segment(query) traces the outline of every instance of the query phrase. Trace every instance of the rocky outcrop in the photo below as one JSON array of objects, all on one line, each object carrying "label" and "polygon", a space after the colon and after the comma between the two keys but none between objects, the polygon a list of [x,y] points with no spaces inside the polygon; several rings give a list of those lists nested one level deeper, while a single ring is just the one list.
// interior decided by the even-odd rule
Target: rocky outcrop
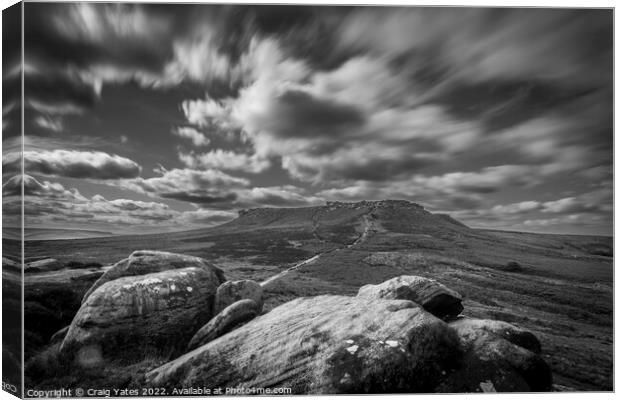
[{"label": "rocky outcrop", "polygon": [[361,287],[356,297],[328,295],[292,300],[261,316],[263,290],[259,284],[250,280],[225,282],[221,271],[199,258],[169,253],[141,251],[116,264],[107,276],[85,299],[70,326],[53,335],[51,343],[60,343],[59,358],[83,368],[101,366],[105,361],[140,362],[152,356],[179,357],[141,376],[139,384],[161,388],[202,387],[259,388],[288,387],[295,394],[328,394],[502,391],[546,391],[552,388],[550,369],[540,355],[540,342],[533,334],[506,322],[455,317],[463,310],[460,294],[431,279],[415,276],[401,276],[379,284]]},{"label": "rocky outcrop", "polygon": [[[125,359],[153,353],[169,354],[184,348],[193,334],[212,317],[213,304],[216,290],[221,283],[220,275],[214,268],[194,257],[187,258],[189,266],[182,268],[180,263],[183,258],[176,255],[167,256],[163,260],[157,257],[140,256],[130,257],[128,262],[122,265],[131,268],[130,272],[151,270],[144,262],[148,259],[162,261],[155,264],[154,269],[161,268],[165,265],[170,265],[171,269],[165,271],[134,276],[125,276],[101,284],[86,298],[73,320],[61,346],[62,357],[69,357],[82,366],[98,365],[104,359],[119,357]],[[139,259],[140,263],[133,263],[131,259]]]},{"label": "rocky outcrop", "polygon": [[261,285],[252,280],[240,280],[238,281],[228,281],[219,286],[217,290],[215,299],[214,314],[218,313],[230,305],[242,299],[251,299],[258,305],[258,314],[262,310],[263,302],[263,289]]},{"label": "rocky outcrop", "polygon": [[432,279],[416,276],[400,276],[376,285],[365,285],[359,289],[357,296],[372,299],[392,299],[409,300],[421,305],[425,309],[434,315],[440,318],[448,318],[458,316],[463,309],[461,295],[438,282]]},{"label": "rocky outcrop", "polygon": [[326,207],[346,208],[353,209],[358,209],[366,207],[383,208],[412,208],[419,209],[423,210],[425,208],[422,205],[404,200],[391,200],[387,199],[385,200],[369,201],[365,200],[357,202],[326,201]]},{"label": "rocky outcrop", "polygon": [[372,298],[337,296],[319,296],[310,298],[300,298],[284,304],[217,339],[202,346],[146,374],[146,385],[158,387],[289,387],[296,394],[329,393],[373,393],[428,392],[437,386],[446,372],[461,357],[458,337],[448,325],[412,302],[403,300],[379,300]]},{"label": "rocky outcrop", "polygon": [[536,391],[549,391],[552,387],[552,376],[550,368],[538,353],[540,352],[540,343],[534,335],[506,322],[498,321],[461,318],[448,324],[458,333],[464,352],[463,356],[455,370],[451,372],[438,388],[438,392],[466,392],[483,391],[487,392]]},{"label": "rocky outcrop", "polygon": [[192,350],[205,344],[227,333],[242,324],[256,317],[260,311],[260,307],[254,300],[248,299],[242,299],[228,306],[213,318],[195,334],[188,344],[187,349]]},{"label": "rocky outcrop", "polygon": [[537,354],[541,353],[541,344],[534,334],[509,323],[497,320],[459,318],[458,320],[451,322],[451,326],[459,331],[461,337],[465,338],[467,342],[470,342],[479,336],[480,331],[489,333],[503,338],[514,344]]},{"label": "rocky outcrop", "polygon": [[[146,374],[144,379],[146,385],[158,387],[290,387],[294,394],[340,393],[469,392],[547,391],[552,389],[551,371],[540,355],[540,342],[532,333],[502,321],[472,319],[461,317],[445,322],[411,299],[417,300],[442,317],[461,311],[460,296],[444,286],[432,280],[415,276],[402,276],[377,285],[365,285],[356,297],[336,296],[320,296],[293,300],[239,327],[234,315],[242,315],[253,307],[253,301],[248,299],[237,302],[227,308],[198,332],[189,345],[190,352]],[[447,294],[459,300],[458,306],[432,299]]]},{"label": "rocky outcrop", "polygon": [[122,277],[143,275],[175,269],[194,267],[214,272],[218,279],[223,282],[225,279],[222,271],[218,268],[202,258],[179,254],[160,251],[144,250],[134,251],[128,258],[121,260],[104,273],[86,293],[83,298],[83,304],[89,296],[98,288],[106,283]]}]

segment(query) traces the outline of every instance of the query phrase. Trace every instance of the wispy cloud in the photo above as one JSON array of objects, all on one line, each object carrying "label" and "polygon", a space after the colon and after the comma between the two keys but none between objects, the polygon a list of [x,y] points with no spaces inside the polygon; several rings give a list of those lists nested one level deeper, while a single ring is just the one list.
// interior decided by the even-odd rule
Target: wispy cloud
[{"label": "wispy cloud", "polygon": [[141,169],[139,165],[130,159],[116,155],[112,155],[102,152],[92,151],[57,150],[45,151],[27,151],[20,153],[9,153],[3,156],[3,172],[16,172],[21,170],[21,163],[23,158],[24,170],[31,174],[37,173],[45,175],[78,178],[101,179],[114,179],[129,178],[138,176]]},{"label": "wispy cloud", "polygon": [[39,116],[35,118],[35,123],[39,126],[45,129],[55,132],[59,132],[63,130],[63,124],[61,119],[57,117],[55,118],[51,117]]},{"label": "wispy cloud", "polygon": [[[601,9],[255,6],[112,4],[26,4],[26,170],[38,177],[74,178],[124,189],[174,208],[182,202],[196,205],[195,217],[207,220],[227,217],[236,208],[248,206],[295,206],[316,204],[324,199],[348,200],[402,198],[423,203],[434,210],[450,211],[479,225],[502,226],[502,220],[516,228],[542,229],[597,224],[604,230],[609,209],[613,131],[613,12]],[[7,150],[16,142],[8,137],[18,134],[17,107],[2,110]],[[16,104],[20,80],[8,73],[3,104]],[[6,171],[17,171],[16,155],[7,154],[2,161]],[[157,164],[171,166],[169,170],[149,171]]]},{"label": "wispy cloud", "polygon": [[190,140],[193,144],[193,145],[197,147],[206,146],[210,143],[210,140],[202,133],[195,129],[191,127],[178,127],[173,129],[172,133],[176,136],[186,139]]},{"label": "wispy cloud", "polygon": [[[91,197],[85,197],[75,188],[69,189],[58,183],[48,181],[40,182],[27,174],[23,176],[24,193],[24,212],[27,224],[31,227],[41,226],[50,227],[58,226],[63,227],[63,222],[71,226],[87,225],[91,228],[102,229],[113,232],[137,232],[154,227],[174,228],[211,225],[221,223],[234,218],[236,213],[228,211],[201,209],[180,212],[170,208],[167,204],[159,202],[133,200],[120,198],[109,200],[98,194]],[[12,209],[21,207],[21,197],[22,175],[11,177],[3,186],[4,206],[7,210],[7,222],[10,222]],[[21,215],[18,211],[15,215]]]}]

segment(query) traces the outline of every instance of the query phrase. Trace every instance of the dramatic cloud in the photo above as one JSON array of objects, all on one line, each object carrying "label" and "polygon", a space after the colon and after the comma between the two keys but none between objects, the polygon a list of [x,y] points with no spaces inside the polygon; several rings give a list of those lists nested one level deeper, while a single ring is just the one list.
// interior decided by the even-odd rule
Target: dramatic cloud
[{"label": "dramatic cloud", "polygon": [[141,189],[141,191],[148,193],[161,193],[172,192],[181,187],[188,189],[188,191],[197,190],[213,187],[222,188],[241,187],[250,185],[247,179],[234,177],[217,170],[172,169],[168,170],[161,168],[154,171],[161,175],[150,178],[139,178],[131,180],[120,181],[129,187]]},{"label": "dramatic cloud", "polygon": [[183,138],[188,139],[197,147],[203,146],[207,146],[211,141],[202,133],[193,128],[189,127],[178,127],[172,131],[173,134],[179,137]]},{"label": "dramatic cloud", "polygon": [[[579,226],[583,228],[594,229],[600,228],[602,222],[613,220],[613,192],[608,188],[600,188],[575,196],[541,202],[532,200],[515,203],[494,205],[488,208],[478,208],[455,210],[451,215],[475,227],[500,227],[518,230],[550,230],[564,229],[568,226]],[[609,230],[603,233],[610,234]]]},{"label": "dramatic cloud", "polygon": [[2,118],[2,126],[3,138],[13,137],[21,135],[21,111],[17,104],[20,104],[16,101],[10,101],[6,100],[8,101],[3,101]]},{"label": "dramatic cloud", "polygon": [[313,137],[325,135],[331,136],[341,131],[345,132],[354,129],[358,129],[362,126],[364,119],[362,112],[351,106],[336,103],[326,99],[319,99],[306,92],[291,90],[278,95],[263,113],[256,113],[248,115],[245,123],[256,131],[268,132],[278,137],[288,138],[297,136],[304,137]]},{"label": "dramatic cloud", "polygon": [[87,198],[82,197],[76,189],[70,190],[65,189],[60,183],[52,183],[48,181],[41,183],[34,178],[28,175],[15,175],[6,181],[2,187],[2,192],[3,196],[21,196],[22,192],[22,183],[24,196],[36,196],[56,199],[75,200],[81,201]]},{"label": "dramatic cloud", "polygon": [[[51,151],[27,151],[23,152],[24,171],[30,174],[38,174],[77,178],[104,179],[118,179],[136,177],[140,172],[140,166],[132,160],[116,155],[111,155],[103,152],[85,151],[53,150]],[[21,170],[21,153],[9,153],[3,157],[3,168],[5,172],[15,172]]]},{"label": "dramatic cloud", "polygon": [[39,126],[45,129],[55,132],[60,132],[63,128],[63,124],[61,119],[59,118],[47,117],[43,116],[39,116],[35,119],[35,123]]},{"label": "dramatic cloud", "polygon": [[324,199],[320,197],[309,195],[303,190],[297,187],[288,185],[290,186],[272,187],[256,187],[249,189],[239,191],[238,194],[240,201],[238,206],[249,207],[265,206],[280,207],[298,207],[324,204]]},{"label": "dramatic cloud", "polygon": [[176,169],[170,170],[159,169],[155,171],[161,175],[150,178],[138,178],[113,182],[111,184],[151,196],[188,202],[200,205],[226,205],[237,199],[237,194],[232,190],[248,186],[249,180],[233,177],[217,170]]},{"label": "dramatic cloud", "polygon": [[[120,187],[129,197],[167,205],[174,218],[212,223],[229,219],[237,208],[261,206],[306,206],[324,201],[399,198],[418,202],[435,211],[445,211],[475,226],[517,229],[607,232],[611,224],[613,117],[613,11],[599,9],[263,6],[176,4],[29,4],[25,5],[25,164],[27,173],[70,180],[84,193],[93,193],[92,185],[99,185],[105,198],[116,198]],[[5,61],[3,123],[5,172],[19,172],[21,78],[15,50]],[[126,213],[154,206],[106,199],[105,205]],[[46,180],[40,187],[28,182],[31,193],[60,189]],[[92,210],[71,210],[76,214],[97,214]]]},{"label": "dramatic cloud", "polygon": [[26,120],[47,116],[79,115],[92,111],[101,98],[103,86],[107,84],[124,84],[138,81],[141,86],[153,86],[162,79],[163,66],[172,55],[170,38],[174,36],[173,23],[163,14],[152,12],[142,5],[79,3],[59,5],[47,4],[25,5],[24,53],[24,103],[27,108]]},{"label": "dramatic cloud", "polygon": [[250,188],[249,179],[236,178],[214,169],[207,170],[181,169],[168,170],[158,169],[157,172],[161,175],[151,178],[140,178],[110,182],[110,184],[162,199],[170,199],[194,204],[202,208],[207,207],[224,210],[263,206],[290,206],[288,207],[315,205],[324,202],[322,198],[310,194],[304,189],[292,185],[264,187],[257,186]]},{"label": "dramatic cloud", "polygon": [[518,152],[521,160],[534,164],[540,165],[541,173],[547,174],[564,173],[580,170],[584,167],[591,166],[594,160],[608,164],[611,160],[608,150],[602,147],[600,142],[583,140],[581,136],[583,131],[590,131],[594,136],[598,134],[590,121],[581,121],[569,115],[561,119],[557,117],[540,118],[531,120],[505,130],[499,131],[491,137],[486,139],[486,144],[494,151],[506,151]]},{"label": "dramatic cloud", "polygon": [[70,134],[63,131],[62,135],[46,136],[31,135],[27,134],[22,137],[14,137],[8,138],[3,141],[3,150],[5,153],[12,153],[21,150],[22,142],[26,151],[52,151],[56,149],[71,150],[81,152],[86,151],[90,151],[95,148],[105,147],[109,142],[104,139],[92,136],[74,134]]},{"label": "dramatic cloud", "polygon": [[610,218],[613,211],[613,191],[609,188],[603,188],[578,195],[578,196],[562,198],[557,200],[544,202],[542,211],[545,213],[592,213],[607,214]]},{"label": "dramatic cloud", "polygon": [[217,225],[227,222],[237,217],[239,213],[235,212],[216,210],[198,209],[194,211],[187,211],[182,213],[179,220],[194,224],[200,224],[204,226]]},{"label": "dramatic cloud", "polygon": [[98,96],[97,95],[96,88],[78,76],[70,73],[61,72],[47,71],[43,68],[31,67],[25,70],[24,83],[24,96],[27,105],[39,112],[47,112],[51,114],[78,114],[94,106]]},{"label": "dramatic cloud", "polygon": [[522,225],[523,227],[531,229],[542,228],[547,228],[556,229],[567,226],[586,226],[595,227],[605,220],[605,217],[596,215],[578,214],[571,214],[565,216],[553,218],[531,219],[525,220]]},{"label": "dramatic cloud", "polygon": [[[53,226],[59,222],[63,222],[73,226],[80,223],[89,224],[100,227],[106,224],[122,224],[129,228],[133,225],[168,223],[172,223],[174,218],[179,217],[179,213],[170,209],[168,205],[162,203],[123,199],[107,200],[99,194],[89,198],[82,196],[76,188],[66,189],[62,184],[47,181],[41,182],[28,175],[24,175],[23,181],[24,187],[24,213],[28,226]],[[3,196],[13,196],[21,192],[22,176],[14,176],[3,185]],[[9,199],[8,206],[20,201],[20,196],[14,201]]]},{"label": "dramatic cloud", "polygon": [[356,201],[366,199],[380,199],[394,197],[412,200],[440,209],[451,209],[450,202],[454,200],[454,205],[461,206],[466,202],[479,203],[483,197],[493,194],[508,186],[515,187],[525,187],[537,183],[533,180],[533,168],[521,165],[501,165],[492,167],[486,167],[479,171],[473,172],[452,172],[435,176],[416,175],[408,179],[379,181],[359,180],[353,185],[329,189],[319,192],[318,195],[334,200],[341,198]]},{"label": "dramatic cloud", "polygon": [[[49,68],[61,67],[63,63],[68,63],[84,80],[89,81],[96,89],[104,81],[118,82],[127,81],[134,78],[146,83],[155,81],[163,63],[172,54],[168,44],[172,26],[168,19],[156,13],[150,13],[140,5],[79,3],[58,7],[52,5],[26,6],[27,18],[25,36],[27,53],[26,58],[27,63],[45,65]],[[61,46],[65,49],[62,58],[56,53]]]},{"label": "dramatic cloud", "polygon": [[[225,222],[236,217],[237,212],[202,209],[181,212],[171,209],[166,203],[123,199],[108,200],[100,195],[95,195],[90,198],[82,196],[76,188],[67,189],[59,183],[46,181],[42,183],[27,174],[23,179],[24,187],[24,213],[28,227],[74,227],[85,223],[92,229],[119,231],[129,233],[138,233],[158,227],[158,229],[177,229],[191,227],[208,226]],[[4,206],[7,216],[6,222],[19,222],[13,217],[21,215],[21,192],[22,176],[13,176],[3,186]]]},{"label": "dramatic cloud", "polygon": [[537,210],[541,208],[541,204],[536,201],[522,201],[524,202],[515,203],[504,205],[498,205],[491,208],[489,212],[503,216],[506,214],[517,214],[526,213],[532,211]]},{"label": "dramatic cloud", "polygon": [[[210,98],[182,103],[189,122],[201,126],[218,126],[222,129],[240,127],[254,147],[253,157],[266,161],[279,156],[283,168],[296,178],[311,181],[367,178],[377,180],[413,172],[427,165],[441,161],[454,152],[465,150],[479,134],[480,129],[476,124],[452,119],[438,107],[428,106],[411,109],[401,107],[412,103],[412,95],[398,79],[377,79],[389,74],[389,66],[379,61],[366,58],[355,58],[334,71],[309,74],[307,64],[297,60],[284,59],[280,48],[270,41],[256,42],[243,59],[250,60],[254,57],[265,57],[250,62],[252,83],[240,90],[238,97],[217,102]],[[218,166],[213,160],[217,153],[206,155],[207,165]],[[382,165],[386,172],[378,173],[377,165]]]},{"label": "dramatic cloud", "polygon": [[191,191],[183,191],[159,193],[158,195],[163,198],[171,199],[188,202],[201,205],[223,203],[227,204],[237,199],[237,194],[232,192],[228,193],[220,193],[216,190],[195,190]]},{"label": "dramatic cloud", "polygon": [[207,23],[193,30],[188,37],[176,40],[172,43],[173,57],[164,67],[164,74],[158,84],[168,84],[186,79],[207,83],[217,80],[222,80],[232,82],[237,81],[240,77],[241,72],[228,55],[219,51],[220,36],[218,32]]},{"label": "dramatic cloud", "polygon": [[447,191],[483,194],[493,193],[506,186],[526,186],[534,183],[535,175],[532,167],[524,165],[498,165],[500,166],[486,167],[477,172],[452,172],[440,176],[422,177],[416,177],[412,179],[414,183],[428,188],[435,187]]},{"label": "dramatic cloud", "polygon": [[231,170],[242,171],[254,173],[262,172],[270,166],[269,160],[260,158],[255,155],[251,155],[218,149],[205,153],[197,154],[193,152],[187,153],[179,153],[179,158],[188,168],[198,168]]},{"label": "dramatic cloud", "polygon": [[[493,79],[505,80],[516,79],[569,80],[576,84],[593,80],[608,82],[611,77],[609,66],[611,62],[610,44],[611,36],[600,37],[612,24],[611,14],[605,10],[513,9],[455,8],[412,8],[407,9],[385,8],[379,10],[367,8],[361,9],[349,15],[341,25],[340,44],[345,50],[353,47],[394,58],[400,57],[410,67],[421,69],[433,62],[438,64],[435,68],[443,72],[445,78],[460,78],[478,82]],[[598,72],[598,76],[584,76],[583,70]]]},{"label": "dramatic cloud", "polygon": [[226,129],[230,129],[236,127],[238,124],[233,121],[230,115],[231,111],[227,104],[224,102],[215,100],[208,97],[204,99],[187,100],[182,103],[182,109],[189,123],[202,127],[216,127],[220,126]]}]

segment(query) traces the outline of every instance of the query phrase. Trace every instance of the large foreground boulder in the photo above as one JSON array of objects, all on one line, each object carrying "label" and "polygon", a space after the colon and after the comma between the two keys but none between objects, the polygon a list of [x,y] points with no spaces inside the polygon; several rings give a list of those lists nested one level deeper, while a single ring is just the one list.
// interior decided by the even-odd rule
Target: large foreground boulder
[{"label": "large foreground boulder", "polygon": [[214,309],[214,313],[218,313],[230,305],[242,299],[252,299],[258,306],[258,314],[262,310],[263,304],[263,289],[260,284],[252,280],[240,280],[238,281],[228,281],[223,283],[217,290]]},{"label": "large foreground boulder", "polygon": [[146,374],[146,385],[169,388],[190,387],[230,387],[257,388],[289,387],[294,394],[331,393],[370,393],[431,392],[460,357],[459,341],[454,331],[445,323],[410,301],[369,299],[361,297],[331,296],[319,296],[311,298],[300,298],[284,304],[221,337],[198,348]]},{"label": "large foreground boulder", "polygon": [[183,268],[194,267],[203,269],[214,272],[222,283],[225,281],[223,273],[219,268],[201,258],[192,256],[160,251],[144,250],[134,251],[129,257],[118,262],[103,274],[83,296],[82,303],[98,288],[107,282],[123,277],[144,275],[164,271]]},{"label": "large foreground boulder", "polygon": [[370,299],[394,299],[409,300],[421,305],[426,310],[439,318],[448,318],[457,316],[463,311],[462,298],[460,294],[448,288],[435,280],[418,276],[399,276],[377,285],[365,285],[360,288],[357,296]]},{"label": "large foreground boulder", "polygon": [[222,281],[214,270],[201,265],[136,276],[127,276],[104,283],[91,293],[82,305],[73,320],[61,346],[61,356],[73,358],[77,364],[84,366],[98,365],[104,359],[126,359],[158,353],[167,355],[183,349],[194,333],[212,317],[213,303],[216,290]]},{"label": "large foreground boulder", "polygon": [[256,317],[260,311],[259,306],[254,300],[249,299],[245,299],[236,302],[227,307],[219,313],[213,318],[195,334],[188,345],[187,349],[192,350],[207,343],[228,332],[242,324]]},{"label": "large foreground boulder", "polygon": [[533,334],[508,323],[499,321],[462,318],[448,324],[458,333],[464,352],[463,357],[455,370],[451,372],[438,388],[438,392],[469,392],[482,391],[486,392],[537,391],[549,391],[552,387],[552,374],[550,368],[538,353],[540,349],[540,343]]}]

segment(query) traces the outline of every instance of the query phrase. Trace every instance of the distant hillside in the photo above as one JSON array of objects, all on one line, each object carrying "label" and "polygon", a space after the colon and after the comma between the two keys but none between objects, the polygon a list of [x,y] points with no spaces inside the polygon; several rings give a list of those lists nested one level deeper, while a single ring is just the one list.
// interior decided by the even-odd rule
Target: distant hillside
[{"label": "distant hillside", "polygon": [[468,228],[468,226],[461,222],[451,217],[450,215],[446,214],[441,214],[437,213],[439,214],[433,214],[437,217],[444,219],[444,220],[453,224],[458,225],[462,227]]},{"label": "distant hillside", "polygon": [[[321,295],[355,295],[363,285],[379,283],[398,276],[412,275],[435,279],[461,294],[469,318],[494,319],[517,324],[539,336],[542,343],[542,355],[552,367],[556,384],[577,390],[613,390],[613,238],[596,236],[534,234],[473,229],[446,215],[430,213],[418,204],[402,201],[384,200],[352,203],[330,202],[323,206],[300,208],[265,208],[242,210],[236,219],[220,226],[191,231],[89,238],[78,240],[27,240],[23,249],[30,260],[39,257],[52,258],[65,265],[115,264],[137,250],[160,250],[201,257],[220,267],[228,280],[253,280],[261,283],[266,295],[265,311],[297,298]],[[46,281],[31,280],[25,284],[40,299],[53,301],[58,297],[41,295],[38,288],[55,288]],[[72,283],[63,285],[74,290],[75,312],[86,289],[66,274],[59,274]],[[4,254],[20,255],[22,247],[18,241],[3,240]],[[68,325],[72,315],[64,312],[54,329]],[[27,310],[33,321],[40,317],[40,307]],[[58,230],[45,233],[58,235]]]},{"label": "distant hillside", "polygon": [[309,228],[346,226],[361,223],[364,218],[369,218],[380,224],[385,229],[393,232],[408,233],[428,233],[437,229],[458,230],[470,230],[467,226],[444,214],[433,214],[427,211],[421,205],[403,200],[383,200],[379,201],[343,202],[328,202],[323,206],[299,208],[257,208],[240,210],[238,218],[218,227],[228,230],[237,230],[275,228],[292,229]]},{"label": "distant hillside", "polygon": [[[110,232],[89,230],[67,229],[45,228],[25,228],[25,240],[50,240],[73,239],[79,239],[114,236],[114,234]],[[3,238],[14,239],[19,240],[21,235],[21,229],[13,227],[3,227],[2,234]]]}]

